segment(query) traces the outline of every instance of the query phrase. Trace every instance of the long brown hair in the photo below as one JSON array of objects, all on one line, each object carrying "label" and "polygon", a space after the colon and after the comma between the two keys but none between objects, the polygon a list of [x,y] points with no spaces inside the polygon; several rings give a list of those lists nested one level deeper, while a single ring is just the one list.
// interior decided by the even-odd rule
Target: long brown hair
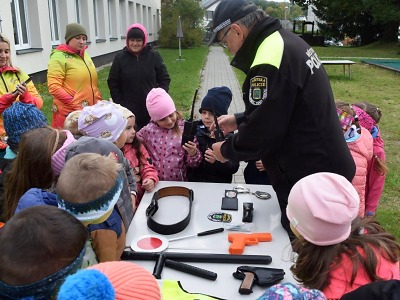
[{"label": "long brown hair", "polygon": [[[3,209],[4,219],[7,220],[11,218],[17,206],[20,197],[30,188],[41,188],[46,189],[51,187],[55,179],[55,176],[51,166],[51,160],[57,135],[57,131],[51,128],[47,127],[30,130],[23,134],[19,146],[19,150],[16,158],[13,162],[10,171],[5,175],[4,192],[4,205]],[[59,131],[60,137],[56,148],[59,148],[65,140],[66,136],[65,132]]]},{"label": "long brown hair", "polygon": [[[357,218],[352,222],[352,229],[349,238],[338,244],[327,246],[317,246],[303,239],[298,239],[293,242],[293,248],[298,249],[298,255],[295,264],[290,268],[295,278],[306,287],[320,290],[324,290],[330,283],[329,273],[340,266],[343,255],[347,256],[352,264],[352,275],[350,281],[351,286],[354,282],[355,278],[359,268],[364,268],[368,277],[371,281],[382,280],[376,273],[378,261],[377,253],[390,262],[395,263],[400,259],[400,246],[393,235],[385,231],[375,220],[367,218],[363,219]],[[361,249],[366,255],[360,254]]]}]

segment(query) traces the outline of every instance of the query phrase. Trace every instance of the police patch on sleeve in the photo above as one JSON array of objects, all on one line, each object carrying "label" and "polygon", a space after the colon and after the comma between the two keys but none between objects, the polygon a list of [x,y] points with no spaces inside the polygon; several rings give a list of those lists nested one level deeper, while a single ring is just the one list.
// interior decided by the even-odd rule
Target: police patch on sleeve
[{"label": "police patch on sleeve", "polygon": [[249,100],[251,104],[256,105],[261,105],[261,104],[267,97],[267,78],[265,77],[260,76],[256,76],[250,79],[250,83]]}]

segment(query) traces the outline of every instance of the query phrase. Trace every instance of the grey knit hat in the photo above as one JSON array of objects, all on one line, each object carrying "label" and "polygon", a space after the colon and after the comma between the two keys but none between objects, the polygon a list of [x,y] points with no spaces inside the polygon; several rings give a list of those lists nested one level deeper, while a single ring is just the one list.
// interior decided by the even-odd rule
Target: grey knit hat
[{"label": "grey knit hat", "polygon": [[65,39],[66,43],[68,44],[69,41],[76,36],[81,35],[85,35],[87,38],[87,33],[85,27],[77,23],[71,23],[66,26]]}]

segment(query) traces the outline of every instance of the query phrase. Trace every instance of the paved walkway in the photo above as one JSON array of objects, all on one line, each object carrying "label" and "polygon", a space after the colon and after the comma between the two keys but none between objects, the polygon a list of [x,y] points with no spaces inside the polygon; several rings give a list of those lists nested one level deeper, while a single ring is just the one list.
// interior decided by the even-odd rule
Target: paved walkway
[{"label": "paved walkway", "polygon": [[[232,68],[228,57],[224,52],[223,48],[219,46],[210,46],[206,64],[201,74],[202,83],[198,93],[198,101],[196,102],[194,111],[198,112],[202,100],[207,93],[208,89],[218,86],[226,86],[230,88],[233,95],[233,99],[228,111],[229,114],[231,114],[244,111],[244,104],[242,98],[241,87]],[[244,183],[243,169],[247,163],[241,162],[239,170],[233,177],[232,183]],[[197,117],[200,117],[198,113]]]}]

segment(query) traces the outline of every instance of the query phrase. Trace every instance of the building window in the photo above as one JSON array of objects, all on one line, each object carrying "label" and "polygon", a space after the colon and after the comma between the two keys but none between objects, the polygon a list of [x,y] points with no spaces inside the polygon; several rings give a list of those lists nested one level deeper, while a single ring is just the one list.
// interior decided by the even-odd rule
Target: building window
[{"label": "building window", "polygon": [[120,20],[120,37],[125,36],[126,31],[127,27],[126,9],[126,4],[125,0],[119,0],[119,4]]},{"label": "building window", "polygon": [[109,27],[108,25],[109,33],[109,37],[111,38],[115,38],[117,35],[117,30],[116,9],[116,5],[114,0],[108,0],[108,21]]},{"label": "building window", "polygon": [[94,18],[95,30],[96,42],[101,42],[105,41],[106,34],[105,33],[106,24],[105,20],[104,5],[102,0],[93,0],[93,8]]},{"label": "building window", "polygon": [[97,1],[95,0],[93,0],[94,19],[95,27],[95,34],[97,40],[99,37],[98,19],[98,10]]},{"label": "building window", "polygon": [[139,23],[143,24],[144,25],[142,21],[141,12],[141,6],[140,4],[136,4],[136,14],[137,12],[136,18],[136,22]]},{"label": "building window", "polygon": [[49,16],[50,22],[51,36],[52,44],[55,45],[60,44],[59,17],[59,7],[58,0],[50,0],[48,1],[49,7]]},{"label": "building window", "polygon": [[27,11],[28,13],[27,4],[27,0],[13,0],[11,4],[13,24],[14,30],[14,38],[15,46],[16,50],[30,48],[30,38],[28,28],[29,21]]},{"label": "building window", "polygon": [[80,0],[75,0],[75,9],[76,21],[77,23],[81,23],[81,18],[82,12]]}]

